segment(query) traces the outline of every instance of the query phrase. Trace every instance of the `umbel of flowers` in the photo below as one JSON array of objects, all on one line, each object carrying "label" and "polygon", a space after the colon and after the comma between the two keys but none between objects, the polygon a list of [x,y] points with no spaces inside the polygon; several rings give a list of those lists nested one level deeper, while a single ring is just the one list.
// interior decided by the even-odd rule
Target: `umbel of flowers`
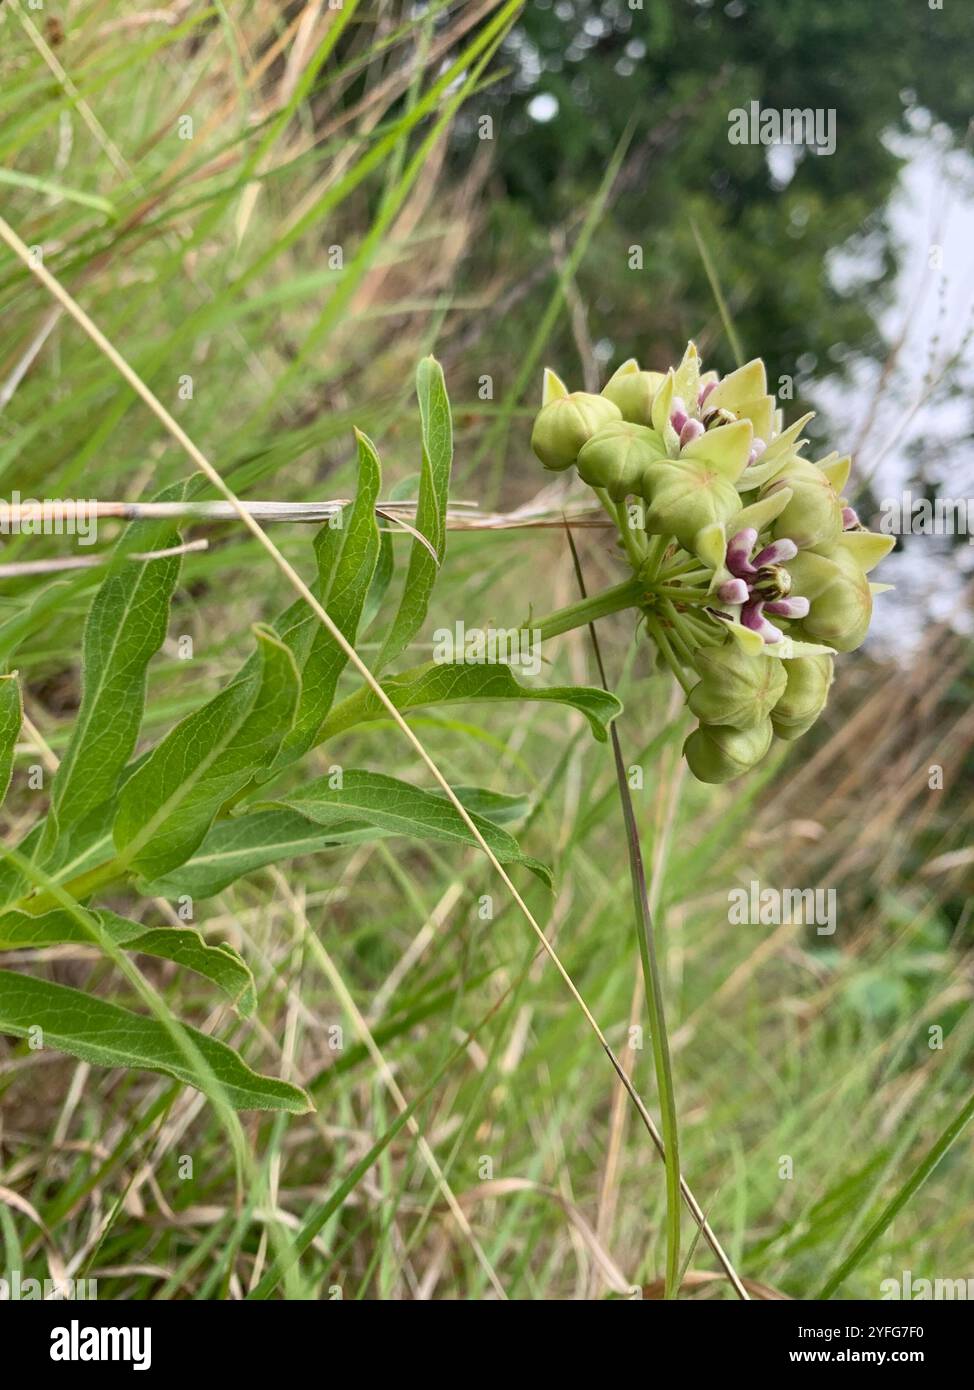
[{"label": "umbel of flowers", "polygon": [[696,346],[690,342],[680,365],[664,374],[641,369],[633,358],[618,369],[600,394],[570,391],[552,371],[545,371],[542,407],[534,423],[531,445],[546,469],[561,471],[574,466],[616,519],[635,579],[622,598],[640,610],[659,657],[685,689],[689,708],[700,722],[683,747],[690,768],[701,781],[722,782],[744,773],[766,756],[774,739],[795,740],[808,730],[826,706],[836,654],[858,648],[868,631],[874,594],[890,586],[871,583],[867,575],[890,550],[894,540],[865,529],[843,496],[851,459],[834,453],[813,463],[803,456],[806,415],[787,427],[767,384],[764,362],[757,358],[723,377],[701,370]]}]

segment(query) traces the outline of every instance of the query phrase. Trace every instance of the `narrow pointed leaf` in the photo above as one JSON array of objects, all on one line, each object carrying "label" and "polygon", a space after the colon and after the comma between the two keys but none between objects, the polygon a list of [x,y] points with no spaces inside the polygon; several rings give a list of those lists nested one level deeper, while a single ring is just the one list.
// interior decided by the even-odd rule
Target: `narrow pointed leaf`
[{"label": "narrow pointed leaf", "polygon": [[[532,687],[521,684],[507,665],[428,663],[382,683],[383,688],[398,710],[405,711],[419,707],[470,701],[493,700],[547,701],[572,706],[584,714],[597,740],[606,741],[608,724],[622,711],[622,704],[615,695],[594,687]],[[335,706],[320,735],[326,738],[358,724],[388,717],[387,711],[371,689],[364,689]]]},{"label": "narrow pointed leaf", "polygon": [[[215,824],[192,859],[145,887],[145,895],[175,900],[186,894],[199,901],[214,895],[243,876],[268,865],[348,845],[390,837],[394,832],[366,822],[352,821],[323,829],[296,811],[272,808],[230,818]],[[528,798],[466,787],[453,788],[467,809],[498,823],[522,817],[528,808]]]},{"label": "narrow pointed leaf", "polygon": [[[162,1023],[82,991],[10,971],[0,970],[0,1033],[24,1038],[39,1027],[44,1045],[95,1065],[158,1072],[206,1092],[208,1080],[199,1076],[166,1026]],[[313,1108],[305,1091],[286,1082],[257,1074],[230,1047],[182,1023],[181,1029],[211,1071],[230,1105],[241,1110],[278,1110],[301,1114]]]},{"label": "narrow pointed leaf", "polygon": [[[336,536],[340,538],[340,548],[335,558],[323,605],[345,638],[354,644],[380,552],[380,539],[374,510],[381,483],[381,466],[373,443],[358,431],[358,489],[354,505],[345,513],[343,530],[323,532],[323,543],[334,549]],[[316,733],[331,707],[340,674],[346,665],[347,657],[322,624],[311,614],[313,629],[309,650],[301,669],[301,695],[293,726],[283,743],[274,765],[280,767],[302,755],[314,742]]]},{"label": "narrow pointed leaf", "polygon": [[15,747],[20,734],[23,716],[21,693],[16,673],[0,677],[0,805],[3,802],[11,779]]},{"label": "narrow pointed leaf", "polygon": [[[148,663],[165,640],[171,599],[180,571],[180,555],[140,561],[131,556],[178,545],[180,537],[173,522],[133,521],[119,540],[112,566],[94,597],[84,630],[82,664],[82,699],[69,743],[51,786],[51,812],[61,832],[112,795],[135,746],[144,710]],[[160,493],[155,501],[180,501],[187,485],[180,483]]]},{"label": "narrow pointed leaf", "polygon": [[186,860],[200,844],[222,804],[271,762],[292,722],[301,685],[292,652],[269,628],[254,626],[261,659],[214,698],[175,727],[123,786],[113,830],[114,840],[123,864],[147,877],[156,877]]},{"label": "narrow pointed leaf", "polygon": [[451,410],[442,369],[434,358],[428,356],[418,365],[416,386],[420,410],[422,441],[422,467],[415,526],[436,552],[436,561],[421,541],[413,541],[400,607],[380,651],[375,670],[380,670],[402,653],[424,622],[431,594],[446,547],[446,516],[453,451]]},{"label": "narrow pointed leaf", "polygon": [[[196,930],[173,927],[149,928],[105,910],[86,914],[113,943],[130,951],[169,960],[208,979],[224,992],[235,1006],[245,1015],[252,1013],[255,1003],[254,981],[249,967],[229,945],[208,945]],[[0,951],[43,947],[71,943],[98,945],[80,915],[65,909],[56,909],[38,916],[16,911],[0,915]]]},{"label": "narrow pointed leaf", "polygon": [[[281,808],[296,811],[313,823],[323,826],[348,826],[348,822],[363,822],[397,835],[456,844],[473,845],[477,842],[455,808],[446,798],[385,775],[358,770],[344,771],[341,788],[330,786],[328,777],[322,777],[275,801],[264,803],[256,809]],[[471,814],[476,826],[501,863],[522,863],[549,885],[552,876],[547,867],[524,855],[513,836],[482,817]]]},{"label": "narrow pointed leaf", "polygon": [[[380,529],[380,547],[376,567],[362,613],[359,628],[360,633],[365,633],[378,616],[393,577],[395,568],[395,554],[393,536],[394,527],[389,523]],[[402,479],[389,490],[389,499],[396,501],[417,498],[420,475],[412,474]]]}]

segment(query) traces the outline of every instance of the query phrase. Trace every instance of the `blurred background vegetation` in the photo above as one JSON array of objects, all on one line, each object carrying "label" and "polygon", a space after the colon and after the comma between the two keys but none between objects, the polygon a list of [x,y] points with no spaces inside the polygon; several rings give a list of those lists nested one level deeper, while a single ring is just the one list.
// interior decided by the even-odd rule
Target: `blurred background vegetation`
[{"label": "blurred background vegetation", "polygon": [[[457,418],[456,494],[489,507],[564,500],[526,448],[543,364],[594,388],[627,356],[664,368],[692,336],[721,371],[756,353],[796,386],[788,415],[816,408],[815,442],[854,451],[864,520],[893,492],[970,494],[973,184],[968,142],[974,80],[964,9],[887,0],[537,2],[140,4],[9,0],[0,13],[2,210],[243,496],[296,500],[350,495],[353,423],[377,438],[389,487],[417,470],[413,365],[427,351],[443,360]],[[890,559],[874,645],[844,661],[827,717],[788,760],[727,791],[697,787],[678,759],[687,724],[624,621],[602,623],[627,763],[643,771],[636,797],[664,971],[687,1175],[741,1272],[792,1297],[815,1297],[970,1092],[974,728],[967,542],[914,536]],[[509,1297],[574,1298],[633,1283],[653,1291],[661,1269],[662,1169],[563,987],[477,860],[393,843],[257,875],[201,907],[201,929],[241,946],[262,986],[259,1024],[245,1031],[179,978],[154,973],[189,1016],[315,1089],[315,1117],[251,1123],[256,1160],[274,1177],[275,1212],[235,1214],[233,1169],[208,1110],[187,1092],[154,1110],[166,1088],[0,1042],[0,1185],[27,1197],[69,1270],[98,1275],[103,1297],[240,1296],[265,1268],[267,1221],[290,1228],[340,1181],[396,1111],[305,931],[323,942],[408,1097],[436,1076],[460,1032],[498,1009],[420,1111],[421,1124]],[[611,759],[573,717],[469,709],[414,721],[451,779],[529,795],[521,842],[555,867],[557,894],[525,888],[574,979],[653,1106],[649,1047],[628,1046],[643,1006]],[[0,496],[136,498],[187,472],[187,461],[91,344],[5,252],[0,259]],[[400,1136],[327,1227],[302,1265],[298,1291],[313,1297],[479,1297],[491,1288],[408,1136]],[[159,733],[237,666],[250,623],[284,604],[278,579],[235,527],[209,527],[210,550],[187,558],[170,639],[152,674],[148,726]],[[0,583],[0,656],[22,674],[31,724],[4,817],[13,844],[37,812],[26,768],[58,757],[78,703],[78,635],[97,572]],[[454,534],[429,623],[511,624],[576,596],[571,558],[557,530]],[[876,1298],[886,1277],[967,1277],[973,1179],[967,1137],[849,1274],[836,1296]],[[837,935],[727,925],[727,889],[750,881],[837,889]],[[728,111],[750,104],[835,110],[835,155],[728,143]],[[422,780],[403,742],[382,727],[314,755]],[[6,1267],[42,1268],[52,1252],[24,1210],[0,1203]],[[22,953],[24,966],[107,993],[118,983],[80,950]],[[595,680],[587,636],[558,640],[545,679]],[[589,590],[620,578],[619,561],[594,530],[578,537]],[[66,539],[6,537],[3,563],[69,553]],[[274,535],[306,572],[309,537],[296,527]],[[692,1297],[731,1297],[720,1282],[693,1286]],[[195,660],[177,660],[181,634],[194,637]],[[179,1180],[181,1153],[195,1156],[195,1179]],[[714,1268],[701,1242],[690,1265]]]}]

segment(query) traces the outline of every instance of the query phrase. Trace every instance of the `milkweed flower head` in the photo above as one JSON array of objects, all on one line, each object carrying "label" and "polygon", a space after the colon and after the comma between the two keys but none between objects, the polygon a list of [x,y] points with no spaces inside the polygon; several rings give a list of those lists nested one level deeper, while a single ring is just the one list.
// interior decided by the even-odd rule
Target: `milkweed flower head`
[{"label": "milkweed flower head", "polygon": [[724,782],[749,770],[765,757],[776,740],[794,741],[810,728],[825,707],[834,675],[834,655],[858,648],[868,632],[874,595],[886,588],[866,577],[893,546],[893,538],[868,531],[845,496],[851,458],[834,452],[814,463],[803,455],[809,413],[789,425],[769,390],[764,362],[756,358],[724,376],[703,369],[692,341],[678,366],[665,373],[643,370],[634,358],[621,365],[599,394],[570,391],[554,372],[545,371],[542,407],[533,427],[532,447],[546,468],[564,470],[575,465],[618,522],[640,591],[636,602],[661,661],[681,683],[698,724],[683,746],[690,768],[701,781]]}]

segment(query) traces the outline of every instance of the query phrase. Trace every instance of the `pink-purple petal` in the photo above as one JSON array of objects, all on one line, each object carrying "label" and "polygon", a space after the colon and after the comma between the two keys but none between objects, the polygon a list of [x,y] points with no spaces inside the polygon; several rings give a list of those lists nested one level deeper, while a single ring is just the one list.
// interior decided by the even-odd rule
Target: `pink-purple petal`
[{"label": "pink-purple petal", "polygon": [[810,608],[809,600],[802,595],[768,602],[765,606],[765,611],[774,615],[787,618],[800,619],[807,616]]},{"label": "pink-purple petal", "polygon": [[740,605],[746,603],[749,598],[749,589],[744,580],[739,577],[724,581],[718,588],[718,596],[722,602],[733,605]]},{"label": "pink-purple petal", "polygon": [[763,615],[764,601],[751,599],[742,609],[740,621],[743,626],[758,633],[766,643],[774,643],[782,639],[783,635],[782,631],[766,620]]},{"label": "pink-purple petal", "polygon": [[755,567],[750,563],[750,554],[757,539],[758,533],[756,529],[748,527],[743,529],[734,535],[728,543],[726,560],[728,568],[735,577],[743,578],[756,573]]},{"label": "pink-purple petal", "polygon": [[670,423],[676,432],[679,434],[688,421],[689,417],[684,400],[676,395],[671,402]]},{"label": "pink-purple petal", "polygon": [[757,567],[773,564],[780,564],[795,558],[798,553],[798,547],[793,541],[787,538],[783,538],[773,542],[762,550],[755,558],[754,563]]}]

